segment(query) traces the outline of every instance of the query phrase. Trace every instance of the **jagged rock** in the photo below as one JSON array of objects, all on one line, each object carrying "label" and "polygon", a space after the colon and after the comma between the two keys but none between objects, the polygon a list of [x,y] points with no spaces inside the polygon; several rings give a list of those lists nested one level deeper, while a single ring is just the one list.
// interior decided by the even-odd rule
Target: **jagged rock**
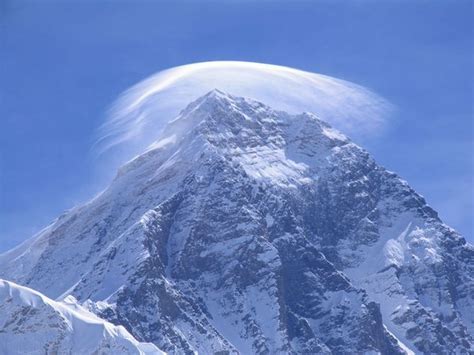
[{"label": "jagged rock", "polygon": [[174,353],[325,353],[346,354],[376,352],[384,354],[414,353],[468,353],[473,351],[474,248],[453,230],[443,224],[423,199],[396,175],[377,165],[368,153],[312,114],[288,115],[251,100],[232,96],[215,90],[189,105],[164,131],[160,140],[141,155],[123,166],[108,189],[89,203],[68,212],[24,245],[0,257],[0,276],[35,288],[52,297],[72,294],[103,318],[126,327],[138,340],[152,342],[162,349]]}]

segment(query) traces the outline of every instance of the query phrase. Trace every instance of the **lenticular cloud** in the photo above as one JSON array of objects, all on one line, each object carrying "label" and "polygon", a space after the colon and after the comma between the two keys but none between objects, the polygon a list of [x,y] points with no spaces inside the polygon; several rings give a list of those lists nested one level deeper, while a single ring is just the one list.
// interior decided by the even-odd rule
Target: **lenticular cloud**
[{"label": "lenticular cloud", "polygon": [[153,142],[165,124],[176,116],[187,104],[215,88],[233,95],[247,97],[260,101],[276,109],[291,113],[312,112],[345,133],[352,135],[375,132],[383,125],[391,106],[388,102],[366,88],[340,79],[287,67],[260,63],[228,61],[218,61],[183,65],[159,72],[132,87],[123,93],[113,105],[105,122],[100,129],[97,147],[101,153],[115,147],[129,148],[136,153]]}]

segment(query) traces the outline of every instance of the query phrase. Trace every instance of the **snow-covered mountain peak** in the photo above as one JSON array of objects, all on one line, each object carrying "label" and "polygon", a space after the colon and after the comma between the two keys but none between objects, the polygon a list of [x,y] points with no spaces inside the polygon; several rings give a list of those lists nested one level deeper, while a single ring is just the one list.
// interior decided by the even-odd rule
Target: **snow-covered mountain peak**
[{"label": "snow-covered mountain peak", "polygon": [[443,224],[421,196],[395,174],[376,164],[368,153],[312,114],[305,113],[293,115],[273,109],[261,103],[215,90],[188,105],[163,131],[161,137],[145,152],[122,167],[117,177],[106,191],[87,204],[71,210],[24,245],[0,257],[0,276],[32,287],[54,298],[72,295],[101,317],[127,328],[137,339],[151,341],[165,351],[183,353],[334,353],[468,353],[473,351],[474,248],[453,230]]},{"label": "snow-covered mountain peak", "polygon": [[180,140],[187,135],[202,135],[206,140],[215,145],[219,143],[226,144],[236,143],[241,147],[247,144],[252,145],[257,143],[255,139],[259,140],[259,145],[270,144],[275,144],[276,136],[281,139],[280,145],[303,139],[315,142],[322,141],[331,141],[331,145],[338,145],[350,142],[343,134],[332,128],[326,123],[318,119],[314,114],[305,112],[298,115],[290,115],[284,112],[275,110],[257,101],[241,97],[236,97],[215,89],[187,106],[176,118],[169,122],[160,139],[150,147],[162,147],[171,141],[169,137],[174,136],[173,142]]},{"label": "snow-covered mountain peak", "polygon": [[[232,120],[232,115],[228,115],[233,112],[240,112],[242,113],[246,111],[253,112],[260,110],[265,111],[269,113],[273,111],[271,108],[259,102],[246,98],[234,96],[218,89],[214,89],[206,94],[187,105],[187,107],[182,110],[178,116],[169,123],[167,129],[169,129],[169,125],[174,126],[177,122],[190,120],[194,124],[199,123],[198,118],[204,119],[215,119],[219,118],[223,120],[227,119]],[[252,120],[253,116],[246,116],[247,119]]]},{"label": "snow-covered mountain peak", "polygon": [[267,104],[275,109],[295,114],[305,111],[314,112],[334,126],[351,133],[373,134],[379,132],[393,108],[391,104],[366,88],[345,81],[319,74],[300,71],[292,68],[259,63],[220,61],[191,64],[173,68],[157,73],[123,93],[114,104],[110,115],[100,131],[101,138],[97,148],[103,152],[118,145],[126,147],[125,151],[137,154],[156,139],[156,132],[160,131],[169,119],[176,116],[189,102],[215,88],[239,96],[250,97]]},{"label": "snow-covered mountain peak", "polygon": [[198,101],[205,101],[210,99],[219,100],[232,100],[232,95],[226,92],[216,88],[212,90],[211,90],[200,98]]},{"label": "snow-covered mountain peak", "polygon": [[168,123],[160,138],[149,147],[147,153],[139,156],[120,170],[120,177],[127,171],[136,171],[137,164],[151,164],[155,156],[160,162],[165,159],[190,167],[204,155],[211,159],[224,159],[240,166],[250,175],[261,180],[271,180],[282,186],[294,186],[311,181],[328,162],[328,158],[337,147],[352,144],[344,135],[317,118],[314,114],[306,113],[291,115],[281,111],[276,111],[261,103],[247,98],[237,97],[216,89],[191,103],[174,119]]}]

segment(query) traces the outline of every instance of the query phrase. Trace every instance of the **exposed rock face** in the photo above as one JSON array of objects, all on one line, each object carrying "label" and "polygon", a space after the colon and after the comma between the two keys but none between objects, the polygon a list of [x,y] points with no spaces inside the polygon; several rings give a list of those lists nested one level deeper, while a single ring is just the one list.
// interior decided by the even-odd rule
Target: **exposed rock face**
[{"label": "exposed rock face", "polygon": [[213,91],[188,106],[164,131],[161,139],[146,152],[122,167],[110,187],[88,204],[71,210],[23,246],[0,257],[0,276],[32,287],[52,297],[70,294],[87,304],[90,310],[113,323],[123,325],[139,340],[153,342],[161,349],[174,353],[314,353],[354,354],[373,351],[385,354],[416,353],[468,353],[474,351],[474,249],[459,235],[440,221],[435,211],[399,177],[377,165],[364,150],[311,114],[293,116],[275,111],[257,102]]}]

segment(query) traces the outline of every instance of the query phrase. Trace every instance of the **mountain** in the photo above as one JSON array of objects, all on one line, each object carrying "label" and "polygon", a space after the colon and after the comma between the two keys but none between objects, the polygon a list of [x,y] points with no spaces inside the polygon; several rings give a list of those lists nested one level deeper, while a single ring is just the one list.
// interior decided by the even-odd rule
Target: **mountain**
[{"label": "mountain", "polygon": [[63,302],[56,302],[35,291],[4,280],[0,280],[0,354],[70,354],[115,354],[119,353],[126,354],[154,355],[165,354],[151,343],[139,343],[121,326],[116,326],[100,319],[79,305],[73,296],[68,296]]},{"label": "mountain", "polygon": [[163,131],[160,138],[145,152],[123,166],[108,189],[88,203],[68,211],[37,235],[19,247],[0,256],[0,276],[59,299],[71,295],[96,315],[114,324],[123,325],[137,340],[149,342],[170,353],[264,354],[311,353],[357,354],[448,353],[470,354],[474,349],[474,248],[438,218],[437,214],[404,180],[376,164],[368,153],[312,114],[289,115],[252,100],[233,96],[215,90],[188,105]]}]

